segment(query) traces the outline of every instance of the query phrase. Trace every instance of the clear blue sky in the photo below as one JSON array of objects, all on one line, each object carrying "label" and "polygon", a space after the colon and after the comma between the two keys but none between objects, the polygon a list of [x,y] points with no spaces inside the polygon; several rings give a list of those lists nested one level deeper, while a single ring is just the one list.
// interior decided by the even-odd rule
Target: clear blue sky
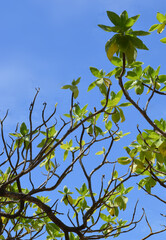
[{"label": "clear blue sky", "polygon": [[[58,109],[59,113],[65,112],[69,100],[70,94],[59,88],[64,85],[70,83],[75,78],[82,77],[80,88],[82,91],[78,100],[84,106],[89,100],[93,105],[97,100],[97,95],[89,94],[85,96],[86,90],[88,86],[94,79],[88,68],[92,66],[109,71],[112,67],[106,56],[104,48],[106,42],[109,38],[109,34],[100,29],[96,24],[109,24],[106,14],[107,10],[114,11],[119,14],[124,10],[127,10],[130,16],[141,14],[140,18],[135,26],[136,30],[148,30],[150,26],[156,22],[156,15],[157,11],[165,14],[166,5],[165,0],[141,0],[137,1],[129,0],[57,0],[19,0],[15,1],[11,0],[0,1],[0,116],[2,117],[9,108],[9,115],[6,124],[6,129],[14,130],[16,123],[26,121],[29,105],[35,93],[35,88],[39,86],[41,90],[37,101],[38,109],[34,115],[35,121],[39,122],[39,110],[41,110],[42,102],[46,101],[52,110],[55,103],[60,102],[59,107],[65,111]],[[144,37],[144,41],[150,50],[149,52],[141,51],[138,55],[138,60],[145,62],[145,66],[150,65],[155,68],[161,64],[161,73],[165,74],[165,56],[166,46],[159,43],[160,36],[152,32],[152,36]],[[158,108],[158,98],[150,108],[152,117],[155,118],[156,112],[158,116],[166,117],[166,113],[162,109],[162,102]],[[142,119],[138,114],[137,122],[131,120],[130,125],[135,132],[137,123],[142,124]],[[150,238],[154,240],[164,239],[164,234]],[[144,226],[137,233],[135,240],[139,234],[143,237],[144,233]],[[152,223],[154,227],[158,223],[158,219]],[[153,215],[153,209],[150,209],[148,214]],[[126,239],[128,235],[124,235],[119,239]],[[130,112],[128,112],[128,119],[131,119]],[[135,236],[131,234],[131,239]],[[127,130],[128,126],[124,124]],[[165,33],[161,35],[164,37]]]}]

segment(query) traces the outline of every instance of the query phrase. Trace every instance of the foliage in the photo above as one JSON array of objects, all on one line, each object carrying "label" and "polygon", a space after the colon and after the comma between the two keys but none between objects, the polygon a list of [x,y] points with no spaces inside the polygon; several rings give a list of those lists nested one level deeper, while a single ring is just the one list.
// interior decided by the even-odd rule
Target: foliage
[{"label": "foliage", "polygon": [[[61,88],[72,90],[70,110],[60,119],[61,123],[56,120],[52,123],[57,107],[57,103],[51,115],[46,118],[46,103],[44,105],[41,117],[41,122],[38,126],[34,127],[32,116],[36,99],[39,92],[38,88],[30,107],[28,124],[24,122],[16,127],[15,133],[10,133],[7,142],[4,132],[4,125],[8,112],[1,121],[1,143],[3,147],[0,155],[2,160],[0,164],[0,199],[1,203],[0,218],[0,239],[35,239],[45,234],[47,240],[62,239],[70,240],[89,239],[98,239],[112,237],[118,237],[121,233],[130,232],[144,217],[151,232],[142,239],[146,239],[155,234],[166,231],[165,227],[157,232],[153,232],[144,210],[140,218],[136,217],[137,202],[129,221],[126,211],[128,203],[128,196],[132,196],[133,186],[129,186],[129,179],[137,179],[139,190],[143,190],[151,196],[155,197],[161,202],[166,203],[161,197],[152,193],[157,184],[165,189],[166,173],[166,121],[162,119],[151,119],[147,113],[152,99],[157,95],[166,95],[166,75],[159,74],[160,68],[154,69],[150,66],[143,67],[143,63],[136,60],[138,49],[149,50],[139,37],[146,36],[156,29],[159,34],[164,30],[166,22],[166,15],[157,12],[158,24],[153,25],[148,31],[136,30],[131,29],[140,16],[128,17],[126,10],[119,16],[113,12],[108,11],[107,15],[113,26],[98,25],[107,32],[114,32],[112,38],[108,40],[105,47],[107,56],[111,63],[115,68],[109,73],[90,66],[90,70],[95,79],[88,88],[88,92],[98,88],[102,96],[99,111],[95,107],[93,112],[89,111],[90,103],[82,107],[76,100],[79,96],[78,86],[80,78],[72,81],[71,85],[66,85]],[[129,146],[124,147],[126,154],[115,159],[111,154],[114,145],[129,134],[128,132],[122,133],[121,124],[126,121],[125,112],[128,107],[137,109],[151,128],[141,130],[137,124],[138,136]],[[113,78],[117,79],[119,84],[119,91],[114,90]],[[137,96],[146,102],[144,106],[140,106],[137,100]],[[78,174],[73,185],[70,176],[74,173]],[[165,37],[160,41],[166,43]],[[109,168],[109,174],[104,171]]]}]

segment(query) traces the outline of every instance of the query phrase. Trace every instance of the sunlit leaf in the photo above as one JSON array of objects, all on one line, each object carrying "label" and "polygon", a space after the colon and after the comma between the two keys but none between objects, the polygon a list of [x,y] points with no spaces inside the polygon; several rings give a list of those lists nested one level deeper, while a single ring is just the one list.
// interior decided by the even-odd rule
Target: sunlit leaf
[{"label": "sunlit leaf", "polygon": [[161,154],[165,157],[166,157],[166,141],[165,141],[158,147],[160,148],[158,148]]},{"label": "sunlit leaf", "polygon": [[165,23],[162,24],[161,23],[157,30],[157,33],[161,34],[164,30],[165,28]]},{"label": "sunlit leaf", "polygon": [[127,165],[133,160],[127,157],[121,157],[117,159],[119,161],[117,162],[123,165]]},{"label": "sunlit leaf", "polygon": [[23,122],[20,127],[20,132],[24,137],[29,131],[27,128],[26,124]]},{"label": "sunlit leaf", "polygon": [[166,44],[166,37],[164,38],[163,38],[160,40],[161,42]]},{"label": "sunlit leaf", "polygon": [[166,17],[162,14],[158,12],[156,17],[159,22],[162,23],[165,21],[166,21]]},{"label": "sunlit leaf", "polygon": [[159,24],[155,24],[151,26],[149,30],[150,32],[155,30],[159,28],[158,27],[161,25]]}]

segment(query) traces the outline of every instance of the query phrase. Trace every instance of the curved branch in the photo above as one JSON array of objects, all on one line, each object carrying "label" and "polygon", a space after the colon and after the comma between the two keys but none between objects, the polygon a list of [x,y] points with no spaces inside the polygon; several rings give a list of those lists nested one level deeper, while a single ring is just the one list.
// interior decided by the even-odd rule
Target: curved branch
[{"label": "curved branch", "polygon": [[122,71],[118,79],[119,79],[119,84],[124,94],[124,95],[129,102],[132,103],[132,104],[142,115],[146,120],[154,129],[154,130],[160,132],[162,136],[166,137],[166,132],[162,131],[159,127],[158,129],[157,125],[150,119],[145,110],[141,109],[137,103],[130,97],[128,93],[124,87],[123,83],[122,78],[125,72],[125,53],[123,53],[123,64]]}]

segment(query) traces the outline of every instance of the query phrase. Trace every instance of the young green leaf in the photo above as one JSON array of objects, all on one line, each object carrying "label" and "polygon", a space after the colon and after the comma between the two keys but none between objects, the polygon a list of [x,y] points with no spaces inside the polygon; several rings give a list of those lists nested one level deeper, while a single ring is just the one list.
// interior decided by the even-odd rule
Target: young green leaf
[{"label": "young green leaf", "polygon": [[161,42],[166,44],[166,37],[164,38],[163,38],[160,40]]},{"label": "young green leaf", "polygon": [[26,124],[23,122],[20,127],[20,132],[24,137],[29,131],[27,128]]},{"label": "young green leaf", "polygon": [[159,22],[162,23],[165,21],[166,21],[166,17],[162,14],[158,12],[156,17]]},{"label": "young green leaf", "polygon": [[138,19],[140,15],[135,15],[137,16],[134,16],[128,19],[126,23],[126,27],[128,27],[129,28],[133,26],[134,24]]},{"label": "young green leaf", "polygon": [[121,108],[118,107],[120,113],[121,123],[125,121],[125,117],[123,112]]},{"label": "young green leaf", "polygon": [[118,110],[116,110],[116,112],[112,114],[112,116],[111,117],[113,122],[115,123],[119,122],[120,118],[120,114]]},{"label": "young green leaf", "polygon": [[105,121],[105,126],[108,131],[110,131],[112,127],[112,122],[110,121],[106,122]]},{"label": "young green leaf", "polygon": [[119,164],[126,165],[127,165],[133,160],[127,157],[121,157],[117,159]]},{"label": "young green leaf", "polygon": [[98,78],[104,77],[103,76],[103,75],[101,71],[94,67],[90,67],[90,70],[93,75]]},{"label": "young green leaf", "polygon": [[95,82],[94,82],[90,84],[87,91],[89,92],[91,90],[96,86]]},{"label": "young green leaf", "polygon": [[64,154],[63,161],[65,161],[68,155],[68,150],[65,150]]},{"label": "young green leaf", "polygon": [[158,29],[160,25],[161,24],[155,24],[151,26],[149,30],[151,32]]},{"label": "young green leaf", "polygon": [[165,23],[161,24],[160,24],[157,30],[157,33],[160,34],[164,31],[165,27]]},{"label": "young green leaf", "polygon": [[111,60],[111,63],[116,66],[118,67],[122,67],[122,60],[120,58],[113,56]]},{"label": "young green leaf", "polygon": [[60,88],[62,89],[70,89],[71,85],[65,85]]}]

